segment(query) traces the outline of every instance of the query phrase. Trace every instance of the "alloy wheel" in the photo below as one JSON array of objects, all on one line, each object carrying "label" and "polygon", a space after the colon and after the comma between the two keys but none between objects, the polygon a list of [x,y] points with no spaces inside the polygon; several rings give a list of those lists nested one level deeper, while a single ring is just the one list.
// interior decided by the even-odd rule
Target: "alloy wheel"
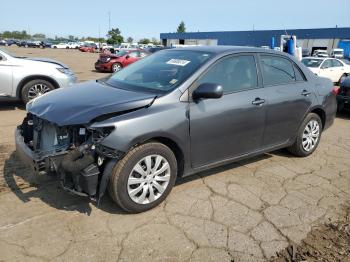
[{"label": "alloy wheel", "polygon": [[112,69],[113,72],[117,72],[118,71],[122,69],[120,68],[122,68],[120,64],[116,63],[117,64],[113,64]]},{"label": "alloy wheel", "polygon": [[157,155],[148,155],[140,160],[133,168],[129,176],[128,181],[127,188],[128,194],[132,201],[138,204],[148,204],[153,202],[159,198],[165,191],[168,187],[171,175],[170,170],[170,166],[167,160],[163,156]]},{"label": "alloy wheel", "polygon": [[318,122],[315,120],[313,119],[309,121],[304,130],[302,138],[302,146],[305,151],[310,152],[316,145],[318,141],[320,134],[320,126]]},{"label": "alloy wheel", "polygon": [[52,90],[46,85],[42,83],[38,83],[40,84],[36,84],[30,87],[28,91],[28,100],[31,100],[44,94]]}]

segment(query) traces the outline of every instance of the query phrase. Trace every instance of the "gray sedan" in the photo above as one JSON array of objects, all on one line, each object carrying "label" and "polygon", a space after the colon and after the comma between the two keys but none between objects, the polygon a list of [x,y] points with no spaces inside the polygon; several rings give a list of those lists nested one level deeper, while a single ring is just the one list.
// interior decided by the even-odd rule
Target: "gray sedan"
[{"label": "gray sedan", "polygon": [[66,87],[72,85],[76,80],[74,73],[69,68],[69,67],[59,62],[53,60],[40,58],[27,58],[14,56],[4,50],[0,49],[0,100],[21,100],[26,103],[35,98],[60,87]]},{"label": "gray sedan", "polygon": [[56,90],[27,104],[28,115],[16,132],[17,151],[21,157],[33,166],[36,173],[57,173],[64,190],[99,201],[107,188],[112,199],[124,209],[130,212],[140,212],[153,208],[163,201],[171,190],[177,177],[187,176],[207,169],[281,148],[287,148],[294,155],[304,157],[313,153],[319,144],[322,132],[333,124],[336,111],[336,100],[332,82],[328,79],[317,77],[303,65],[290,56],[279,52],[255,48],[231,47],[191,47],[187,48],[163,50],[135,63],[103,80],[86,82],[71,88]]}]

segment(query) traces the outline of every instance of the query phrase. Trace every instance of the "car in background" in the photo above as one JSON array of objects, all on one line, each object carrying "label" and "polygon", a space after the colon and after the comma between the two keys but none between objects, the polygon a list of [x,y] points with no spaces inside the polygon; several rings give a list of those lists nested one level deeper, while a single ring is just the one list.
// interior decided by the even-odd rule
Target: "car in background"
[{"label": "car in background", "polygon": [[340,86],[337,92],[337,99],[338,107],[338,111],[342,111],[345,109],[350,109],[350,77],[347,77],[340,85]]},{"label": "car in background", "polygon": [[80,45],[79,43],[75,42],[69,42],[68,44],[68,48],[71,49],[79,49]]},{"label": "car in background", "polygon": [[138,213],[156,207],[167,197],[178,178],[189,176],[208,169],[286,147],[294,155],[301,157],[309,156],[318,148],[323,132],[333,124],[337,105],[332,83],[329,79],[317,77],[293,58],[281,52],[256,48],[221,46],[205,46],[160,51],[101,80],[84,82],[73,87],[58,90],[38,98],[27,106],[27,113],[22,125],[18,126],[15,133],[16,151],[24,163],[34,167],[35,173],[57,175],[63,188],[69,192],[99,201],[107,188],[112,200],[127,212]]},{"label": "car in background", "polygon": [[61,43],[57,44],[53,44],[51,47],[51,48],[58,49],[68,49],[70,48],[68,43]]},{"label": "car in background", "polygon": [[0,40],[0,44],[1,46],[5,46],[6,44],[6,40]]},{"label": "car in background", "polygon": [[96,44],[94,43],[85,43],[85,44],[79,47],[79,51],[83,52],[87,52],[94,53],[98,51],[98,48]]},{"label": "car in background", "polygon": [[322,57],[324,58],[329,57],[327,50],[315,50],[313,54],[314,57]]},{"label": "car in background", "polygon": [[169,47],[152,47],[151,48],[147,48],[143,49],[150,53],[154,53],[165,49],[169,49]]},{"label": "car in background", "polygon": [[335,49],[333,49],[331,53],[331,57],[341,59],[345,58],[344,57],[344,50],[339,48]]},{"label": "car in background", "polygon": [[325,58],[311,57],[307,57],[309,58],[304,58],[302,59],[302,63],[306,66],[315,74],[319,76],[324,77],[331,79],[333,83],[341,83],[349,74],[350,76],[350,65],[347,64],[341,60],[333,58]]},{"label": "car in background", "polygon": [[309,57],[311,55],[310,50],[306,48],[302,48],[302,57]]},{"label": "car in background", "polygon": [[76,78],[73,72],[69,68],[69,67],[57,61],[43,58],[31,58],[17,57],[1,49],[0,50],[0,100],[21,100],[26,103],[33,99],[57,88],[69,86],[76,82]]},{"label": "car in background", "polygon": [[99,58],[95,64],[95,68],[97,71],[106,72],[114,72],[118,71],[127,66],[149,55],[150,53],[144,50],[120,50],[120,51],[114,54],[109,53],[105,54],[107,53],[100,54]]},{"label": "car in background", "polygon": [[40,43],[42,42],[38,41],[24,40],[23,40],[21,42],[20,40],[17,44],[17,46],[22,47],[28,48],[29,47],[35,48],[39,48],[41,47]]}]

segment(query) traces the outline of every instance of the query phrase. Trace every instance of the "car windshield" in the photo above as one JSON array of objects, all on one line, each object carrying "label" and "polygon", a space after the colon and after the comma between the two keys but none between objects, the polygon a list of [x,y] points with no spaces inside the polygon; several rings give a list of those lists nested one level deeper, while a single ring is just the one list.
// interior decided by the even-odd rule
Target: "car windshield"
[{"label": "car windshield", "polygon": [[302,62],[305,66],[310,67],[315,67],[315,68],[320,66],[323,60],[321,59],[302,59]]},{"label": "car windshield", "polygon": [[134,63],[110,76],[106,81],[107,84],[116,87],[136,91],[147,92],[164,93],[172,90],[181,84],[207,61],[213,56],[213,53],[187,50],[163,50],[165,51],[160,51],[141,60],[136,63]]}]

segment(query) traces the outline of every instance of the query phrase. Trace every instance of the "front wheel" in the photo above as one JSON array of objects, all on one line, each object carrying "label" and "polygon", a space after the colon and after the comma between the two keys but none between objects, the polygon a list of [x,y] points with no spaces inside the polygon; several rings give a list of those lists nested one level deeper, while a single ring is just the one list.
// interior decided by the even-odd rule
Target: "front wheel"
[{"label": "front wheel", "polygon": [[23,86],[21,94],[22,99],[25,104],[29,102],[31,100],[42,95],[55,89],[53,85],[49,82],[45,80],[39,79],[35,80],[30,81]]},{"label": "front wheel", "polygon": [[314,113],[310,113],[304,120],[298,131],[297,137],[294,143],[288,150],[293,154],[300,157],[305,157],[313,153],[316,149],[320,141],[321,136],[322,132],[322,122],[319,116]]},{"label": "front wheel", "polygon": [[112,72],[116,72],[122,69],[122,65],[119,63],[114,63],[112,66]]},{"label": "front wheel", "polygon": [[166,145],[157,142],[153,142],[138,146],[129,152],[123,159],[119,161],[113,169],[108,190],[111,197],[117,204],[125,210],[132,213],[139,213],[150,209],[160,204],[170,192],[175,182],[177,174],[177,162],[174,154]]}]

